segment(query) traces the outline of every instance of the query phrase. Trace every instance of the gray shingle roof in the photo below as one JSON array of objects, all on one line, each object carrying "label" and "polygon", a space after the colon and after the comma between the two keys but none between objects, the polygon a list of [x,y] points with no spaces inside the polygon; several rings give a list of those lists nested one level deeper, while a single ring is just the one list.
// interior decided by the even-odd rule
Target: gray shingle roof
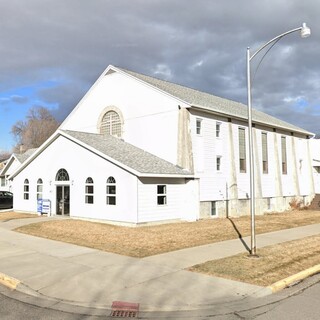
[{"label": "gray shingle roof", "polygon": [[77,140],[89,146],[120,163],[142,174],[167,175],[180,175],[189,176],[191,173],[177,166],[158,157],[119,139],[110,135],[106,135],[82,132],[66,130],[59,130],[71,136]]},{"label": "gray shingle roof", "polygon": [[25,152],[21,154],[17,153],[14,153],[14,155],[20,162],[21,163],[22,163],[30,157],[37,149],[38,148],[32,148],[25,151]]},{"label": "gray shingle roof", "polygon": [[[219,97],[213,95],[180,85],[141,74],[120,68],[117,68],[128,74],[145,82],[169,94],[182,100],[191,106],[200,107],[211,110],[211,111],[224,114],[228,116],[244,119],[246,120],[248,116],[247,106],[241,103]],[[262,124],[274,127],[281,128],[310,135],[312,133],[296,126],[276,118],[258,110],[252,109],[252,115],[253,121]]]}]

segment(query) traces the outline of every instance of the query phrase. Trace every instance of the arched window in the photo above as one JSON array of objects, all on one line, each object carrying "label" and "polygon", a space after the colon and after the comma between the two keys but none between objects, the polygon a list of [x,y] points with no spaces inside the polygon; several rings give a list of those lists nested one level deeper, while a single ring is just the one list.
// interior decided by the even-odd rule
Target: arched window
[{"label": "arched window", "polygon": [[24,200],[29,200],[29,181],[30,180],[26,179],[24,181]]},{"label": "arched window", "polygon": [[60,168],[56,175],[56,179],[54,180],[59,181],[69,181],[69,177],[68,172],[64,169],[62,168],[61,170]]},{"label": "arched window", "polygon": [[115,177],[110,177],[107,179],[106,192],[106,204],[109,205],[116,205],[116,180],[113,178]]},{"label": "arched window", "polygon": [[85,203],[92,204],[94,203],[94,185],[93,185],[94,183],[93,179],[90,177],[89,176],[86,180],[85,185]]},{"label": "arched window", "polygon": [[122,135],[122,126],[121,119],[119,115],[116,111],[112,110],[105,113],[102,118],[100,128],[100,133],[102,134],[113,135],[111,136],[121,137]]},{"label": "arched window", "polygon": [[37,200],[40,199],[42,199],[43,186],[43,182],[41,178],[40,177],[37,181]]}]

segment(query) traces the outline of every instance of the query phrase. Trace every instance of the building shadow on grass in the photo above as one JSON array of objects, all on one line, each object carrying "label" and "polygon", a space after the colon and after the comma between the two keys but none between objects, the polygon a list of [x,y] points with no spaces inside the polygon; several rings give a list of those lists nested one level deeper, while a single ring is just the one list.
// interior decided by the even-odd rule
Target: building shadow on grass
[{"label": "building shadow on grass", "polygon": [[227,219],[229,220],[237,234],[238,234],[238,236],[241,242],[247,251],[250,253],[251,251],[249,247],[244,240],[243,241],[242,235],[235,224],[232,219],[228,217]]}]

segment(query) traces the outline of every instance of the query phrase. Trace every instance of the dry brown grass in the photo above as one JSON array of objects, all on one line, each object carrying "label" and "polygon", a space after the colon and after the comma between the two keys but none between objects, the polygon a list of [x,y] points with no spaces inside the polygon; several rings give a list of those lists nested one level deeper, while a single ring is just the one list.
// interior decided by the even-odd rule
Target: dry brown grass
[{"label": "dry brown grass", "polygon": [[[36,223],[17,228],[16,231],[41,237],[72,243],[83,246],[134,257],[143,257],[185,248],[197,246],[246,236],[250,234],[250,217],[247,216],[238,218],[201,220],[196,222],[185,222],[133,228],[116,226],[105,224],[72,219]],[[311,224],[320,223],[320,211],[308,211],[294,211],[278,214],[272,214],[256,217],[256,232],[257,234]]]},{"label": "dry brown grass", "polygon": [[16,219],[32,218],[39,217],[36,215],[31,214],[27,214],[12,212],[8,211],[10,212],[1,212],[0,215],[0,221],[6,221]]},{"label": "dry brown grass", "polygon": [[248,254],[240,254],[230,257],[217,260],[209,261],[203,264],[197,265],[189,269],[190,270],[210,275],[253,284],[261,286],[267,286],[320,263],[320,235],[317,235],[298,240],[283,243],[266,247],[259,249],[259,259],[249,258]]}]

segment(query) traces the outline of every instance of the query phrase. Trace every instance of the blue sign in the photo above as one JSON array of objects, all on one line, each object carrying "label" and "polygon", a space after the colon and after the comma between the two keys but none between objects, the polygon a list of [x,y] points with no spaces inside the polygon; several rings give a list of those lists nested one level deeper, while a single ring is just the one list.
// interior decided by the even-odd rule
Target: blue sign
[{"label": "blue sign", "polygon": [[46,214],[50,215],[51,211],[51,201],[47,199],[38,199],[37,202],[37,212],[41,214]]},{"label": "blue sign", "polygon": [[43,201],[42,199],[38,199],[37,202],[37,211],[38,213],[42,213]]}]

